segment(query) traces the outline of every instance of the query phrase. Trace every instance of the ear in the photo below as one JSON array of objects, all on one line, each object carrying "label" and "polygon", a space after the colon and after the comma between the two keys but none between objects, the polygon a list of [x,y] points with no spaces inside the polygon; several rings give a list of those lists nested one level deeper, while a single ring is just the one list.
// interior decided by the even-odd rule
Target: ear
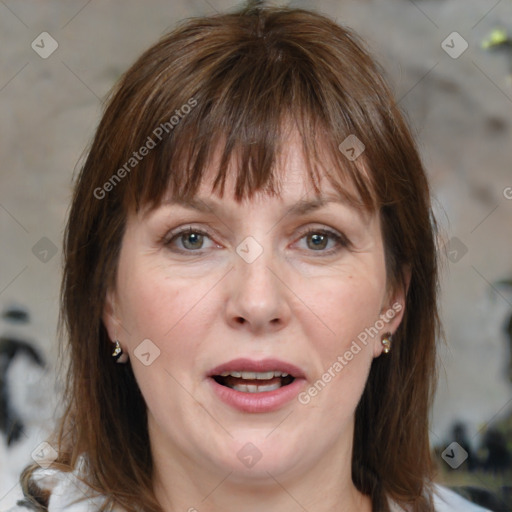
[{"label": "ear", "polygon": [[116,309],[115,307],[116,303],[115,292],[108,290],[106,296],[103,310],[102,319],[111,341],[114,342],[120,327],[118,318],[117,318],[115,313]]},{"label": "ear", "polygon": [[405,308],[406,300],[411,278],[411,270],[409,265],[403,269],[403,273],[401,277],[394,287],[389,287],[387,294],[382,306],[379,317],[379,333],[375,340],[374,347],[374,357],[380,356],[383,352],[382,337],[387,333],[394,334],[401,323],[405,312]]}]

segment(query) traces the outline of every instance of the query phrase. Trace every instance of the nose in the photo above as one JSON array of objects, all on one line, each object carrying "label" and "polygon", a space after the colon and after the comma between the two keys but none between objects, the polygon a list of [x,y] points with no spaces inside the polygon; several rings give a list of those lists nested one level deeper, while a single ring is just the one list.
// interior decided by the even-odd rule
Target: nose
[{"label": "nose", "polygon": [[291,292],[284,282],[283,273],[278,264],[278,259],[274,256],[270,247],[265,247],[262,253],[253,261],[235,254],[234,270],[230,274],[230,280],[229,295],[226,308],[227,320],[231,327],[238,329],[249,329],[253,334],[264,335],[281,330],[288,324],[291,316],[289,299]]}]

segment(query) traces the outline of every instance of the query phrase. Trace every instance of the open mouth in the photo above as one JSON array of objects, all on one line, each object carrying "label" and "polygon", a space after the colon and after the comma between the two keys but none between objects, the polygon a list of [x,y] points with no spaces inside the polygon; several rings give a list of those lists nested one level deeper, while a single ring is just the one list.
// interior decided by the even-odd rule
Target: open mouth
[{"label": "open mouth", "polygon": [[259,393],[273,391],[290,384],[296,379],[287,373],[279,371],[258,372],[244,371],[232,371],[230,372],[224,372],[219,375],[213,375],[212,378],[219,384],[241,392],[250,393]]}]

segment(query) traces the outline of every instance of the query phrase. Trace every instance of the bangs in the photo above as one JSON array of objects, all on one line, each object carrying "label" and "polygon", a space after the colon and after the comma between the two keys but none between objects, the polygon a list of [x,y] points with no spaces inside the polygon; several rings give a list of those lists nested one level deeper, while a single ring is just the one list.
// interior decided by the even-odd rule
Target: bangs
[{"label": "bangs", "polygon": [[[337,192],[352,206],[372,211],[376,209],[371,184],[362,164],[340,161],[335,141],[326,141],[328,132],[322,125],[315,129],[312,121],[305,126],[275,119],[275,130],[269,121],[261,120],[259,126],[246,117],[236,128],[226,129],[225,133],[213,129],[209,134],[197,133],[202,122],[187,127],[149,160],[145,169],[141,168],[130,184],[127,196],[131,200],[124,206],[129,211],[143,208],[150,211],[158,206],[163,200],[190,199],[195,196],[207,173],[215,173],[211,192],[223,197],[226,180],[233,174],[234,185],[233,196],[237,201],[252,197],[254,193],[262,190],[271,195],[280,195],[282,190],[281,180],[287,167],[278,168],[280,157],[294,135],[294,130],[298,131],[309,182],[306,186],[313,189],[317,195],[321,195],[320,180],[325,176]],[[318,137],[319,132],[325,136]]]},{"label": "bangs", "polygon": [[[192,51],[189,46],[179,48],[182,57],[169,63],[169,47],[165,55],[162,46],[172,46],[172,38],[163,40],[158,48],[161,61],[155,61],[155,56],[142,56],[137,66],[147,66],[153,73],[141,87],[148,88],[143,102],[130,109],[135,122],[130,125],[130,148],[152,147],[117,191],[121,193],[125,211],[155,208],[165,199],[194,197],[207,172],[214,172],[212,192],[223,196],[229,167],[234,169],[234,198],[239,201],[261,190],[273,195],[280,195],[280,177],[277,172],[279,157],[290,142],[293,131],[298,133],[310,182],[316,193],[320,193],[320,179],[323,174],[346,201],[357,207],[372,211],[378,207],[369,164],[364,154],[354,160],[348,158],[338,147],[350,135],[365,141],[364,126],[368,126],[367,114],[362,111],[361,101],[348,91],[354,89],[353,81],[345,88],[331,67],[334,59],[312,54],[294,40],[281,40],[269,27],[268,38],[241,32],[236,43],[230,46],[223,40],[217,41],[214,33],[209,33],[210,43]],[[197,37],[192,26],[189,38]],[[368,93],[363,91],[360,95],[367,99]],[[206,27],[195,27],[198,33]]]}]

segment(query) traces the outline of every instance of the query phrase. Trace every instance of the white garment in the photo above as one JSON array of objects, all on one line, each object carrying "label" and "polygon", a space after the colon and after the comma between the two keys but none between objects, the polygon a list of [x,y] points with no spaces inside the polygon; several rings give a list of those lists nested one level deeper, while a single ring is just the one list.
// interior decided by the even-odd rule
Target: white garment
[{"label": "white garment", "polygon": [[[39,486],[52,491],[47,512],[97,512],[104,498],[93,493],[91,489],[76,478],[76,472],[72,473],[61,472],[53,469],[41,469],[36,473]],[[436,512],[491,512],[486,509],[471,503],[456,493],[443,486],[435,484],[434,489],[434,504]],[[16,506],[5,512],[29,512],[26,507]],[[394,503],[390,503],[392,512],[404,512],[404,509]],[[121,508],[116,508],[113,512],[123,512]],[[19,499],[24,499],[20,494]]]},{"label": "white garment", "polygon": [[[445,487],[438,484],[434,484],[434,506],[435,512],[490,512],[490,511],[470,502],[455,492]],[[390,502],[391,512],[407,512],[407,511],[394,502]]]},{"label": "white garment", "polygon": [[[53,469],[40,469],[35,473],[33,478],[39,487],[51,491],[48,512],[97,512],[105,498],[94,493],[91,488],[79,480],[76,476],[76,472],[64,472]],[[6,512],[28,512],[30,509],[20,506],[16,506]],[[19,500],[23,500],[23,496],[19,496]],[[115,512],[123,512],[119,508]]]},{"label": "white garment", "polygon": [[489,510],[469,502],[461,496],[448,488],[442,486],[436,485],[434,496],[435,511],[437,512],[465,511],[470,512],[489,512]]}]

